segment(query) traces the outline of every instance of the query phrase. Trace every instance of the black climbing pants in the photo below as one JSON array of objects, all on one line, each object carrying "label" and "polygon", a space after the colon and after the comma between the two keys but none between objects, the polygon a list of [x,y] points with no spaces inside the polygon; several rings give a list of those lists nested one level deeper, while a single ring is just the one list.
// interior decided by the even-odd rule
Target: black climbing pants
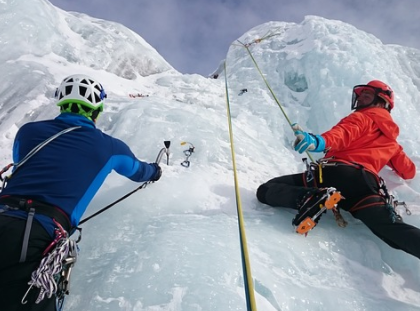
[{"label": "black climbing pants", "polygon": [[352,216],[360,220],[377,236],[393,248],[400,249],[420,259],[420,229],[411,225],[405,223],[401,220],[397,219],[385,202],[383,198],[378,195],[379,189],[379,185],[376,177],[372,174],[360,168],[348,165],[340,165],[336,166],[326,166],[321,171],[318,169],[311,171],[313,176],[312,180],[307,181],[307,172],[303,173],[283,176],[272,179],[260,186],[257,191],[257,197],[259,201],[274,207],[285,207],[297,209],[297,205],[310,188],[334,187],[339,191],[345,199],[340,201],[339,206],[342,209],[350,212]]},{"label": "black climbing pants", "polygon": [[0,248],[1,252],[0,259],[0,310],[11,311],[56,311],[56,300],[54,295],[50,298],[45,297],[39,304],[35,304],[40,289],[32,288],[26,298],[27,304],[20,303],[29,287],[28,282],[30,281],[32,272],[37,269],[41,261],[43,252],[52,241],[51,237],[35,219],[33,222],[29,242],[26,261],[19,264],[26,222],[26,220],[0,214]]}]

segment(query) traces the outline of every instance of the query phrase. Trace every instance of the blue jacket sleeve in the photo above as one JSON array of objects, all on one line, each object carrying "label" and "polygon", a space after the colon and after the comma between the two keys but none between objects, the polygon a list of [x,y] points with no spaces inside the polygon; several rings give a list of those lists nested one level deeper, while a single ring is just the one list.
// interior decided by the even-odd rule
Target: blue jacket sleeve
[{"label": "blue jacket sleeve", "polygon": [[123,142],[119,140],[114,138],[114,148],[115,154],[113,158],[113,169],[119,174],[125,176],[130,179],[136,182],[147,181],[151,180],[156,174],[157,170],[155,166],[139,160],[135,156],[127,145]]}]

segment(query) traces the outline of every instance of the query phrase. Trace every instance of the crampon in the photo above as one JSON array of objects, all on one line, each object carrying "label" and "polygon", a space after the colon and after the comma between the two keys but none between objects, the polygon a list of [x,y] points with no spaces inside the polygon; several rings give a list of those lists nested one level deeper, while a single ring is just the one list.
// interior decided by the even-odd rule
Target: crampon
[{"label": "crampon", "polygon": [[327,188],[323,188],[317,189],[317,191],[313,193],[310,193],[303,198],[299,208],[299,212],[295,217],[292,222],[296,229],[296,233],[307,235],[309,231],[313,229],[317,224],[322,214],[328,210],[335,209],[339,201],[343,198],[338,190],[332,187]]}]

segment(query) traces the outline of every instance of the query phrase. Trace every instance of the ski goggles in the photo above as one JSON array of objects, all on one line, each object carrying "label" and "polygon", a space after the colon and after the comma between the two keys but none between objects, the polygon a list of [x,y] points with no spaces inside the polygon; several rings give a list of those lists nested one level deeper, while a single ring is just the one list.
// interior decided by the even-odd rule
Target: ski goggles
[{"label": "ski goggles", "polygon": [[388,90],[385,90],[368,85],[357,85],[353,88],[351,110],[367,107],[377,102],[379,94],[384,94],[388,96],[392,96],[392,92]]}]

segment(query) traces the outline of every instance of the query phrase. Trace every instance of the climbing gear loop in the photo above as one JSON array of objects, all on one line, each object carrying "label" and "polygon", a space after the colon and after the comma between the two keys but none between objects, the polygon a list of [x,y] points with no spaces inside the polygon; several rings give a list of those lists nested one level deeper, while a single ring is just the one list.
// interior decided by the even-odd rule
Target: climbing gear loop
[{"label": "climbing gear loop", "polygon": [[45,298],[51,298],[55,293],[59,305],[62,305],[64,301],[64,295],[69,295],[70,277],[72,269],[77,260],[79,249],[76,241],[70,239],[68,234],[58,222],[54,221],[56,226],[55,233],[55,238],[43,253],[43,257],[39,266],[36,271],[32,272],[31,279],[28,283],[29,287],[22,299],[21,303],[26,305],[27,301],[26,298],[31,289],[34,287],[41,289],[35,303],[38,304]]},{"label": "climbing gear loop", "polygon": [[386,184],[383,178],[379,176],[379,195],[384,198],[388,209],[389,209],[392,222],[394,222],[398,220],[402,221],[402,217],[398,210],[398,206],[403,206],[407,215],[411,215],[411,212],[404,200],[401,202],[396,199],[395,196],[390,193],[389,192],[386,186]]},{"label": "climbing gear loop", "polygon": [[397,220],[403,221],[403,218],[397,207],[402,205],[405,210],[406,215],[412,215],[411,211],[405,201],[400,202],[391,194],[389,194],[389,196],[387,200],[387,206],[389,209],[391,214],[391,218],[394,223]]}]

